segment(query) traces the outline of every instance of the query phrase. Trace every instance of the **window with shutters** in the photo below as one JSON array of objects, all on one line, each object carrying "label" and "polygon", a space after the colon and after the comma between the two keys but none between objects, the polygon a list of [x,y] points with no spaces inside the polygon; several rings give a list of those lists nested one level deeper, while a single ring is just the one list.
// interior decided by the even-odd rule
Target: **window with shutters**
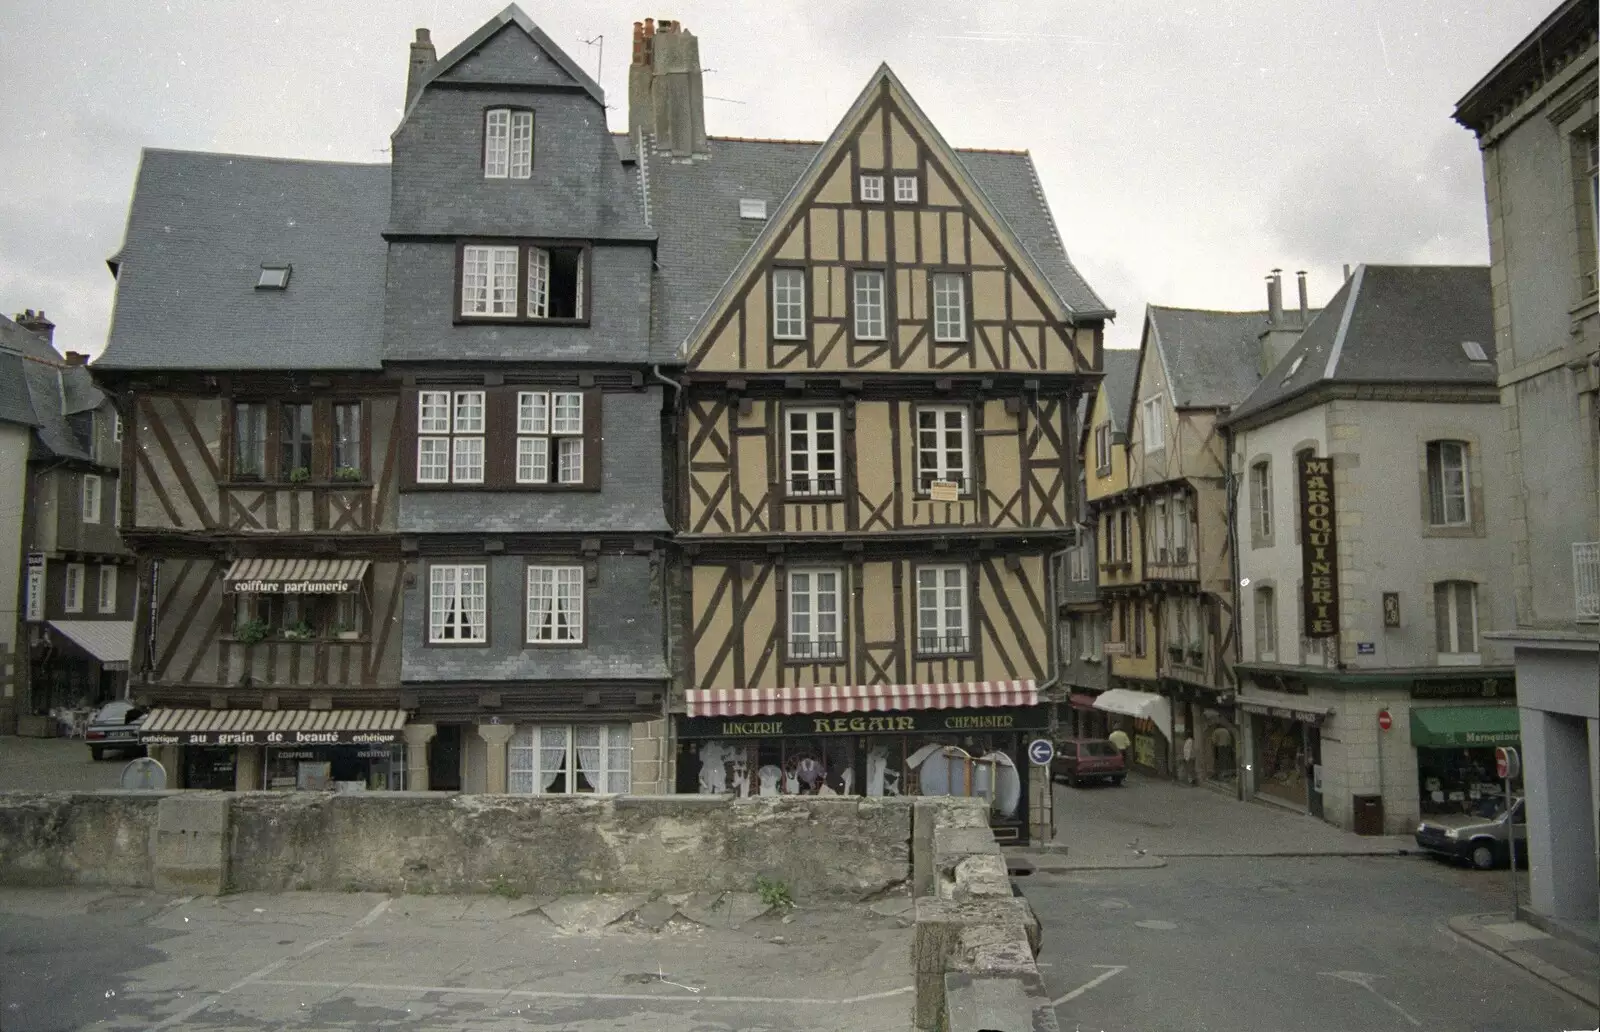
[{"label": "window with shutters", "polygon": [[793,569],[788,574],[788,602],[789,616],[788,657],[792,661],[838,660],[842,655],[842,623],[841,594],[842,572],[836,569]]},{"label": "window with shutters", "polygon": [[970,460],[969,409],[961,405],[919,406],[916,412],[917,424],[917,494],[928,494],[936,483],[953,484],[961,494],[969,494],[973,488],[968,475]]},{"label": "window with shutters", "polygon": [[515,479],[518,484],[582,485],[584,481],[584,395],[580,392],[564,392],[522,391],[517,394],[517,446]]},{"label": "window with shutters", "polygon": [[86,569],[84,564],[73,563],[66,565],[65,572],[64,599],[64,609],[66,613],[81,613],[83,609],[84,589]]},{"label": "window with shutters", "polygon": [[481,644],[487,642],[487,566],[481,565],[434,565],[429,568],[429,622],[428,641],[432,644]]},{"label": "window with shutters", "polygon": [[584,640],[584,569],[580,566],[530,566],[527,570],[527,610],[526,641],[530,644],[577,644]]},{"label": "window with shutters", "polygon": [[917,570],[918,605],[917,650],[919,655],[944,655],[968,652],[970,643],[967,635],[968,619],[967,567],[960,565],[923,566]]},{"label": "window with shutters", "polygon": [[530,179],[532,163],[533,112],[525,109],[505,108],[490,108],[485,113],[483,152],[483,169],[485,178],[514,179]]},{"label": "window with shutters", "polygon": [[418,391],[417,483],[422,484],[481,484],[484,480],[485,458],[485,391]]},{"label": "window with shutters", "polygon": [[459,304],[456,318],[457,322],[490,321],[496,322],[582,324],[588,320],[587,292],[589,249],[586,245],[491,241],[461,244],[458,253]]},{"label": "window with shutters", "polygon": [[792,408],[786,410],[787,493],[791,496],[826,496],[841,493],[839,458],[839,410],[830,408]]}]

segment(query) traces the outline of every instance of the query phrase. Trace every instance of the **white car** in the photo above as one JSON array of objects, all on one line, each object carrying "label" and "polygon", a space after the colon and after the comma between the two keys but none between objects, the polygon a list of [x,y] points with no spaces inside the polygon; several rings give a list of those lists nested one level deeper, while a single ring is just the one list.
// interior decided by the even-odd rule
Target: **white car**
[{"label": "white car", "polygon": [[100,761],[107,751],[120,750],[142,755],[144,750],[139,741],[138,729],[147,711],[128,701],[113,701],[102,707],[94,716],[84,735],[93,760]]}]

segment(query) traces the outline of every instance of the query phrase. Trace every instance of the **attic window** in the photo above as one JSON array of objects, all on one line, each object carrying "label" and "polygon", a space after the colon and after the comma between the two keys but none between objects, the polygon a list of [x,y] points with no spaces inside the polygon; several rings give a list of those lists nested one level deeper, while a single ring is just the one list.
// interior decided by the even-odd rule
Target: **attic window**
[{"label": "attic window", "polygon": [[262,265],[257,284],[257,289],[276,290],[282,290],[286,289],[292,270],[289,265]]},{"label": "attic window", "polygon": [[1469,360],[1475,362],[1485,362],[1490,361],[1481,342],[1470,340],[1461,342],[1462,349]]},{"label": "attic window", "polygon": [[765,200],[744,198],[739,201],[739,211],[741,219],[764,220],[767,216],[767,209]]}]

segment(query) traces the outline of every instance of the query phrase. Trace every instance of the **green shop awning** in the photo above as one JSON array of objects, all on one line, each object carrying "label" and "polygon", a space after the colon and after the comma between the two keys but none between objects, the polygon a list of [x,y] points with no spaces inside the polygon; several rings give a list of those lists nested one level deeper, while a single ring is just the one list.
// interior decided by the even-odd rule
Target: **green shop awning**
[{"label": "green shop awning", "polygon": [[1519,713],[1517,707],[1503,706],[1414,707],[1411,711],[1411,741],[1415,748],[1463,748],[1513,746],[1520,744]]}]

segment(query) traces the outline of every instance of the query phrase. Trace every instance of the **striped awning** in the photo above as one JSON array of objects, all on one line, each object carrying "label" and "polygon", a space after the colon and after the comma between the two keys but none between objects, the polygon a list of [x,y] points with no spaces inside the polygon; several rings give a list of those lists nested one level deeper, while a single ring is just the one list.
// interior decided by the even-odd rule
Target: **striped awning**
[{"label": "striped awning", "polygon": [[370,565],[370,559],[273,559],[247,558],[234,560],[224,576],[225,590],[238,593],[287,594],[338,594],[357,590]]},{"label": "striped awning", "polygon": [[776,715],[1032,706],[1039,702],[1034,680],[1013,680],[956,683],[932,683],[901,685],[822,686],[767,689],[725,689],[691,690],[687,692],[687,717]]},{"label": "striped awning", "polygon": [[283,710],[154,708],[140,724],[139,733],[142,744],[204,745],[229,744],[239,745],[378,744],[398,741],[407,718],[405,710]]}]

